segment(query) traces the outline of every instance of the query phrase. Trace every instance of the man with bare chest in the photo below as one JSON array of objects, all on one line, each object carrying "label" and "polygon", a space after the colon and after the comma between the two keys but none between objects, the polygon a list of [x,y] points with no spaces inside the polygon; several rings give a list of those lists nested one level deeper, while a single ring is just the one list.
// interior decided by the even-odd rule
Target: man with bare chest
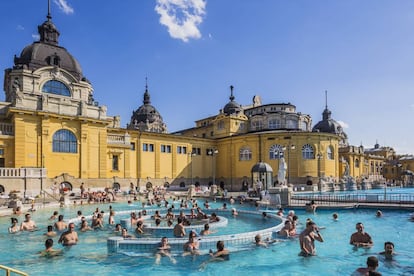
[{"label": "man with bare chest", "polygon": [[74,245],[78,242],[78,236],[76,232],[74,231],[75,227],[75,225],[74,223],[70,223],[69,225],[69,229],[63,233],[62,234],[59,239],[58,243],[60,243],[65,246],[69,246]]},{"label": "man with bare chest", "polygon": [[54,224],[55,229],[58,231],[62,231],[66,229],[67,228],[67,224],[63,221],[64,216],[63,215],[59,215],[58,217],[58,221]]},{"label": "man with bare chest", "polygon": [[32,220],[31,219],[31,215],[27,213],[25,216],[25,219],[21,224],[20,230],[23,231],[32,231],[36,230],[37,227],[35,222]]}]

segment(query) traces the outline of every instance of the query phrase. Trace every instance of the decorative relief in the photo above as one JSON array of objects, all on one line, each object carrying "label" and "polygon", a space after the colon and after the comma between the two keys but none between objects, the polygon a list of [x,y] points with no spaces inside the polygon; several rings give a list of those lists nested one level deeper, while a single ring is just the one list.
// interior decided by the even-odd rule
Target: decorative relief
[{"label": "decorative relief", "polygon": [[54,79],[59,79],[63,77],[61,72],[59,68],[58,67],[54,67],[53,70],[50,71],[50,76]]}]

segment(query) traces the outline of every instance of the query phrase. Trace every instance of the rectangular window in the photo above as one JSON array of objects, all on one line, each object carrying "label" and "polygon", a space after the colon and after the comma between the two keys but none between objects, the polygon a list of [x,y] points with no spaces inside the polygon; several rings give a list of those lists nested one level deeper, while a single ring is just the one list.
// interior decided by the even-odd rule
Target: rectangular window
[{"label": "rectangular window", "polygon": [[276,119],[270,119],[268,125],[269,125],[269,129],[279,129],[280,127],[280,121]]},{"label": "rectangular window", "polygon": [[201,155],[201,148],[193,148],[192,150],[192,154],[199,155]]},{"label": "rectangular window", "polygon": [[154,145],[153,144],[149,144],[148,147],[148,151],[150,152],[154,152]]},{"label": "rectangular window", "polygon": [[166,146],[165,145],[161,145],[161,148],[160,149],[162,153],[165,153],[166,151]]},{"label": "rectangular window", "polygon": [[112,170],[115,171],[119,171],[119,156],[117,155],[113,155],[112,160]]},{"label": "rectangular window", "polygon": [[167,153],[171,153],[171,146],[169,145],[166,146],[166,151]]},{"label": "rectangular window", "polygon": [[130,149],[133,151],[135,151],[135,143],[131,143],[130,145]]},{"label": "rectangular window", "polygon": [[181,146],[177,146],[177,154],[181,154],[182,152],[182,147]]},{"label": "rectangular window", "polygon": [[143,146],[143,151],[148,151],[148,144],[144,143]]},{"label": "rectangular window", "polygon": [[187,147],[183,146],[185,147],[182,147],[182,152],[183,154],[187,154]]},{"label": "rectangular window", "polygon": [[2,148],[0,148],[0,155],[3,156],[4,154],[4,149]]}]

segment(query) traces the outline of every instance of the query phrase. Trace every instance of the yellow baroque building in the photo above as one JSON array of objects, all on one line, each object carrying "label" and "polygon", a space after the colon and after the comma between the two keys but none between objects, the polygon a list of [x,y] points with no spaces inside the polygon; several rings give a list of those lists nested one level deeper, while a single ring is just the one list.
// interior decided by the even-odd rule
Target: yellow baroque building
[{"label": "yellow baroque building", "polygon": [[40,40],[25,47],[19,56],[14,58],[14,66],[5,70],[4,82],[5,102],[0,103],[0,192],[21,191],[34,195],[57,186],[78,189],[83,182],[87,188],[114,188],[124,190],[137,187],[166,186],[171,185],[187,187],[191,184],[206,186],[215,183],[227,190],[238,191],[251,187],[261,177],[253,175],[255,166],[263,164],[272,177],[265,185],[272,186],[280,184],[279,170],[286,169],[283,179],[288,183],[315,185],[322,176],[336,182],[343,175],[345,163],[352,166],[351,175],[358,177],[369,174],[361,149],[342,150],[348,146],[346,135],[338,123],[333,120],[327,106],[323,113],[323,119],[312,128],[312,117],[296,111],[296,107],[290,103],[262,104],[259,96],[255,96],[250,105],[243,106],[236,103],[232,85],[230,91],[230,100],[217,115],[196,121],[195,127],[169,134],[161,116],[151,102],[147,84],[143,98],[143,105],[133,112],[130,122],[125,129],[120,127],[120,117],[107,115],[107,107],[94,101],[92,84],[86,79],[77,60],[63,47],[58,42],[60,33],[48,15],[46,21],[38,27]]}]

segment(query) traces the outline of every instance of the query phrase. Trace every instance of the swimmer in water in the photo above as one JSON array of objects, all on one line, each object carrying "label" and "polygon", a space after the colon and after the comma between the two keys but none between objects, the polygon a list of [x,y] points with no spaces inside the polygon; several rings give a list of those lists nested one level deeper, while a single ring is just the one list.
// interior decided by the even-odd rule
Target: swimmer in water
[{"label": "swimmer in water", "polygon": [[69,223],[69,229],[63,233],[62,234],[59,239],[58,242],[65,246],[67,246],[76,245],[78,241],[78,237],[77,232],[73,229],[75,229],[75,224],[73,223]]},{"label": "swimmer in water", "polygon": [[43,250],[39,252],[40,256],[49,257],[56,256],[62,254],[62,252],[61,250],[57,250],[53,248],[53,239],[50,238],[45,241],[45,250]]}]

